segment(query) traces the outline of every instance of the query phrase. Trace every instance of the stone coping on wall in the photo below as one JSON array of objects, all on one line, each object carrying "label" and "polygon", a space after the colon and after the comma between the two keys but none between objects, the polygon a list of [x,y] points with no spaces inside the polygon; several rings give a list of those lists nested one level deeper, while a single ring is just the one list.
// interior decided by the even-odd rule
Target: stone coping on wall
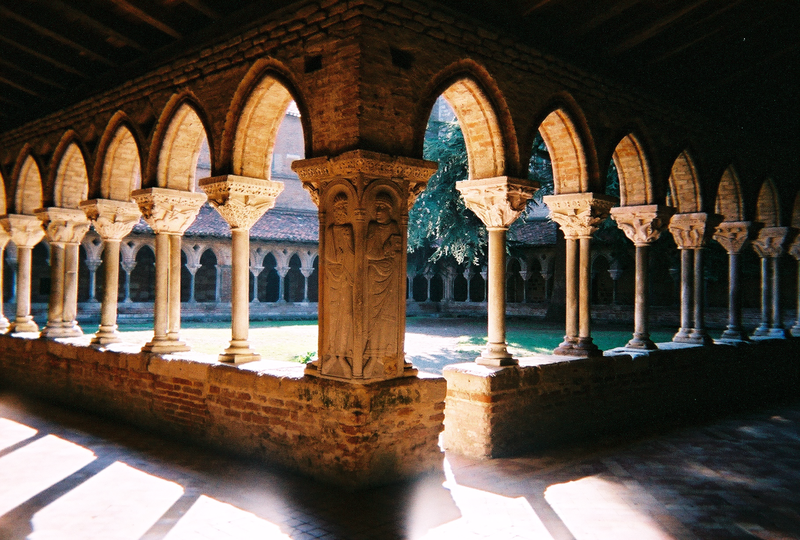
[{"label": "stone coping on wall", "polygon": [[0,335],[0,384],[20,392],[119,419],[150,430],[190,440],[232,453],[252,457],[351,489],[388,483],[442,468],[443,455],[438,443],[443,426],[446,385],[443,377],[426,374],[367,384],[355,384],[303,375],[304,365],[267,359],[237,366],[219,363],[214,356],[191,352],[164,356],[142,353],[136,345],[112,344],[103,350],[88,346],[90,336],[55,340],[39,339],[36,333],[13,336]]}]

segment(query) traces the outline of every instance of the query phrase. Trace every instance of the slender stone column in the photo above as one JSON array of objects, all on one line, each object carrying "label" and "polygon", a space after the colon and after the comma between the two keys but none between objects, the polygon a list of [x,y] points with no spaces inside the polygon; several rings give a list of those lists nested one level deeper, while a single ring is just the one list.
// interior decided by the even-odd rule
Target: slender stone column
[{"label": "slender stone column", "polygon": [[10,239],[10,236],[2,226],[0,226],[0,333],[5,333],[9,326],[9,322],[4,313],[4,300],[3,296],[4,290],[4,285],[3,281],[4,275],[4,263],[3,265],[4,250]]},{"label": "slender stone column", "polygon": [[83,334],[75,319],[77,308],[77,248],[91,225],[82,210],[53,207],[39,210],[35,212],[45,227],[46,235],[51,248],[51,289],[48,308],[48,321],[40,336],[53,339],[79,336]]},{"label": "slender stone column", "polygon": [[[761,259],[762,267],[762,318],[761,323],[754,333],[754,336],[784,339],[789,336],[781,322],[778,259],[784,252],[784,246],[791,232],[790,227],[765,227],[760,230],[757,237],[752,243],[754,249]],[[770,281],[770,270],[772,270],[772,275]]]},{"label": "slender stone column", "polygon": [[141,216],[137,204],[127,201],[120,201],[105,199],[94,199],[81,202],[80,207],[84,212],[103,241],[103,259],[105,267],[103,296],[102,300],[100,325],[91,342],[94,346],[103,346],[120,341],[117,324],[120,246],[121,239],[129,234]]},{"label": "slender stone column", "polygon": [[[673,338],[674,342],[701,344],[710,344],[714,341],[705,331],[704,313],[703,261],[701,251],[711,237],[717,225],[721,222],[722,216],[699,212],[675,214],[670,220],[668,228],[681,252],[681,327]],[[691,319],[693,324],[689,327]]]},{"label": "slender stone column", "polygon": [[625,234],[634,244],[636,252],[634,323],[634,330],[633,337],[627,344],[625,348],[651,350],[657,348],[654,342],[650,339],[648,315],[648,274],[649,246],[658,239],[667,226],[671,217],[675,212],[674,208],[658,205],[633,206],[617,207],[610,210],[611,217]]},{"label": "slender stone column", "polygon": [[9,214],[0,219],[0,223],[17,247],[17,277],[16,316],[8,328],[8,332],[12,334],[27,332],[38,332],[39,328],[30,313],[31,276],[31,264],[32,248],[43,239],[45,234],[40,220],[35,216],[20,214]]},{"label": "slender stone column", "polygon": [[467,295],[466,302],[472,302],[471,293],[471,279],[473,278],[474,274],[470,265],[463,271],[463,275],[466,281],[467,287]]},{"label": "slender stone column", "polygon": [[10,292],[10,296],[6,302],[16,304],[17,284],[17,271],[18,263],[16,254],[17,252],[16,245],[12,243],[6,251],[6,262],[8,263],[11,273],[9,277],[11,281]]},{"label": "slender stone column", "polygon": [[721,339],[735,342],[746,341],[748,337],[742,325],[742,314],[740,280],[739,259],[741,251],[746,244],[754,227],[752,222],[723,222],[716,228],[713,238],[722,245],[729,257],[729,311],[727,328],[722,334]]},{"label": "slender stone column", "polygon": [[[790,331],[792,336],[796,337],[800,337],[800,237],[797,237],[792,243],[788,250],[789,254],[798,262],[797,273],[797,278],[798,282],[797,287],[797,317]],[[2,285],[2,275],[0,272],[0,288]],[[0,248],[0,260],[2,260],[2,248]],[[0,306],[2,303],[2,298],[0,295]],[[0,310],[0,317],[2,314]]]},{"label": "slender stone column", "polygon": [[404,349],[405,327],[405,289],[408,210],[437,167],[436,163],[360,150],[353,150],[332,158],[324,157],[295,161],[292,166],[319,208],[320,230],[319,274],[319,359],[306,367],[306,374],[360,382],[416,375],[417,371],[405,361]]},{"label": "slender stone column", "polygon": [[[590,273],[591,269],[590,248],[590,239],[601,223],[609,214],[610,208],[618,202],[617,198],[601,194],[584,193],[545,196],[544,201],[550,209],[550,216],[561,228],[565,236],[567,253],[566,268],[566,329],[564,342],[554,350],[554,354],[578,356],[598,356],[603,354],[592,341],[590,329]],[[580,243],[580,254],[575,253]]]},{"label": "slender stone column", "polygon": [[192,304],[196,304],[196,274],[200,267],[200,264],[193,264],[191,265],[187,265],[187,269],[190,274],[190,297],[188,303]]},{"label": "slender stone column", "polygon": [[290,267],[286,266],[276,266],[276,272],[279,278],[279,293],[277,303],[285,303],[287,302],[285,298],[286,292],[285,281]]},{"label": "slender stone column", "polygon": [[252,350],[248,341],[249,325],[249,292],[250,260],[249,231],[253,224],[268,210],[274,206],[275,200],[283,189],[283,183],[261,179],[230,175],[203,179],[198,183],[208,196],[210,204],[215,208],[231,227],[232,241],[232,336],[229,347],[220,355],[219,360],[223,362],[241,363],[259,360],[261,356]]},{"label": "slender stone column", "polygon": [[537,182],[506,177],[498,177],[486,179],[457,182],[456,187],[464,198],[466,206],[474,212],[486,226],[489,232],[488,289],[488,346],[476,361],[480,364],[495,366],[517,365],[518,363],[507,350],[505,317],[506,313],[506,289],[505,285],[506,267],[506,236],[508,228],[519,216],[539,186]]},{"label": "slender stone column", "polygon": [[262,266],[250,266],[250,272],[253,276],[253,299],[250,303],[256,304],[260,303],[258,296],[258,278],[265,268]]},{"label": "slender stone column", "polygon": [[136,266],[137,263],[135,259],[132,260],[123,258],[120,264],[125,276],[123,290],[124,288],[124,294],[123,303],[131,303],[132,301],[130,294],[130,277],[132,272]]},{"label": "slender stone column", "polygon": [[519,274],[522,280],[522,286],[523,284],[522,290],[523,294],[522,299],[522,303],[528,303],[527,287],[527,283],[529,278],[531,274],[528,270],[520,270]]},{"label": "slender stone column", "polygon": [[487,266],[483,266],[479,273],[483,279],[484,285],[484,297],[482,303],[487,303],[489,298],[488,285],[488,270]]},{"label": "slender stone column", "polygon": [[423,273],[423,275],[426,280],[426,289],[427,291],[426,302],[431,303],[431,284],[434,273],[430,268]]},{"label": "slender stone column", "polygon": [[102,260],[98,259],[87,259],[86,264],[89,274],[89,288],[88,292],[89,296],[87,300],[90,303],[97,303],[96,294],[96,274],[97,270],[102,262]]},{"label": "slender stone column", "polygon": [[301,267],[300,270],[304,278],[304,292],[303,303],[309,303],[309,278],[313,275],[314,267],[307,268],[309,267]]},{"label": "slender stone column", "polygon": [[154,338],[144,346],[142,351],[159,354],[167,354],[189,350],[189,346],[179,338],[180,322],[181,237],[197,216],[200,208],[207,199],[205,194],[162,188],[150,188],[133,191],[131,195],[138,205],[144,219],[156,234],[156,282],[154,310]]}]

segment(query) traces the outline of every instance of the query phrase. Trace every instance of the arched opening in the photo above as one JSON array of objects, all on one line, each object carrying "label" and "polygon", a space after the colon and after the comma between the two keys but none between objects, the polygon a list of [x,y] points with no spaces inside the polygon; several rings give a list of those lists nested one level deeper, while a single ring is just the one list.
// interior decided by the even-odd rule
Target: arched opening
[{"label": "arched opening", "polygon": [[435,302],[439,302],[443,299],[444,285],[442,277],[438,272],[431,277],[429,288],[430,288],[430,301]]},{"label": "arched opening", "polygon": [[139,156],[139,150],[134,137],[130,130],[124,125],[120,125],[116,130],[105,152],[105,157],[103,161],[101,183],[101,197],[107,199],[126,201],[131,201],[131,192],[141,187],[141,166]]},{"label": "arched opening", "polygon": [[728,167],[722,175],[717,192],[715,204],[715,212],[723,216],[723,221],[744,221],[745,217],[740,181],[733,167]]},{"label": "arched opening", "polygon": [[50,290],[51,285],[49,253],[49,245],[45,242],[40,242],[34,246],[32,251],[31,272],[31,303],[48,303]]},{"label": "arched opening", "polygon": [[698,175],[694,162],[687,151],[683,151],[676,159],[671,169],[671,173],[669,179],[669,190],[667,198],[667,204],[676,208],[677,213],[693,213],[702,211],[702,200]]},{"label": "arched opening", "polygon": [[519,303],[524,302],[524,288],[525,284],[521,274],[522,268],[519,260],[515,258],[511,258],[507,266],[506,293],[507,302],[512,303]]},{"label": "arched opening", "polygon": [[198,191],[197,180],[198,161],[203,147],[208,148],[208,143],[204,126],[194,107],[187,103],[182,103],[174,113],[164,136],[159,154],[157,169],[157,183],[159,187],[192,192]]},{"label": "arched opening", "polygon": [[200,257],[200,267],[197,271],[195,277],[195,298],[197,302],[216,302],[217,258],[212,249],[206,249]]},{"label": "arched opening", "polygon": [[486,287],[486,281],[477,271],[470,280],[469,287],[470,298],[472,302],[481,302],[485,301]]},{"label": "arched opening", "polygon": [[581,193],[590,191],[590,181],[587,156],[579,133],[575,123],[567,112],[563,108],[558,108],[550,113],[540,125],[538,130],[551,158],[554,194]]},{"label": "arched opening", "polygon": [[781,213],[779,195],[775,185],[772,179],[769,178],[765,180],[760,189],[757,201],[755,221],[762,224],[766,227],[779,227],[781,224]]},{"label": "arched opening", "polygon": [[529,262],[528,269],[528,278],[525,283],[526,289],[526,297],[528,302],[539,303],[546,301],[546,294],[545,281],[541,274],[541,262],[537,259],[533,259]]},{"label": "arched opening", "polygon": [[136,264],[130,275],[130,294],[132,302],[153,302],[155,299],[155,292],[154,288],[155,280],[155,254],[150,246],[144,245],[138,251],[135,258]]},{"label": "arched opening", "polygon": [[79,260],[78,283],[78,302],[85,302],[89,300],[90,296],[90,279],[88,266],[86,265],[87,255],[85,247],[82,244],[79,249]]},{"label": "arched opening", "polygon": [[414,301],[419,302],[423,302],[428,300],[428,282],[426,278],[423,274],[418,274],[413,278],[412,289],[412,297]]},{"label": "arched opening", "polygon": [[267,302],[277,302],[279,299],[279,276],[277,270],[277,262],[275,257],[272,253],[268,253],[265,257],[263,262],[264,270],[258,275],[258,297],[260,301]]},{"label": "arched opening", "polygon": [[84,158],[79,146],[73,142],[68,146],[61,159],[56,174],[54,189],[54,203],[57,207],[78,209],[80,202],[87,199],[89,179]]},{"label": "arched opening", "polygon": [[308,298],[309,302],[318,302],[318,298],[319,262],[319,257],[315,257],[312,265],[313,271],[309,278],[308,289]]},{"label": "arched opening", "polygon": [[[620,141],[613,152],[608,178],[615,174],[618,180],[617,184],[621,206],[632,206],[654,204],[654,199],[652,182],[649,164],[640,141],[633,134],[629,134]],[[607,189],[608,194],[613,194]]]},{"label": "arched opening", "polygon": [[463,302],[467,300],[468,296],[468,281],[461,272],[458,272],[454,280],[454,284],[453,297],[454,301]]},{"label": "arched opening", "polygon": [[598,256],[593,259],[591,271],[592,285],[591,289],[592,299],[592,303],[600,305],[612,304],[614,293],[614,283],[609,273],[610,265],[608,260],[605,256]]},{"label": "arched opening", "polygon": [[191,297],[191,274],[187,267],[188,259],[185,252],[181,250],[181,278],[180,285],[181,283],[180,302],[188,302]]},{"label": "arched opening", "polygon": [[[28,155],[20,169],[15,197],[15,209],[17,214],[33,215],[35,211],[43,206],[42,195],[42,182],[39,168],[32,156]],[[31,291],[34,293],[35,289]]]},{"label": "arched opening", "polygon": [[301,260],[297,254],[293,254],[289,261],[289,269],[284,279],[284,300],[288,302],[302,302],[304,298],[305,278],[300,270],[301,266]]}]

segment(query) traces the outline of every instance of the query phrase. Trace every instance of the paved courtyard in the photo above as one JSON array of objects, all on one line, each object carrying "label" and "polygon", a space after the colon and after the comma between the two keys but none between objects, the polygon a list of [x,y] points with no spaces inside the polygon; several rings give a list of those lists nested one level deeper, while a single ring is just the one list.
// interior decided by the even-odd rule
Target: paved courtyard
[{"label": "paved courtyard", "polygon": [[585,449],[577,448],[540,455],[479,462],[448,454],[440,472],[405,484],[349,493],[258,464],[160,438],[124,425],[30,401],[7,392],[0,394],[0,538],[5,540],[38,539],[124,540],[233,539],[487,539],[604,540],[691,539],[800,539],[800,403],[728,418],[709,425],[690,427],[645,440]]}]

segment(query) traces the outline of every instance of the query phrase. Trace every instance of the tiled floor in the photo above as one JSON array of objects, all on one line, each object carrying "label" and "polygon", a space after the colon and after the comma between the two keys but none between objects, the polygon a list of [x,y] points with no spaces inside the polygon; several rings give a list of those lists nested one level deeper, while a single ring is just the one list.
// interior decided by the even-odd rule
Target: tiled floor
[{"label": "tiled floor", "polygon": [[653,438],[601,449],[575,449],[537,456],[477,462],[448,454],[442,472],[414,482],[355,493],[348,493],[257,464],[239,461],[197,448],[163,440],[129,427],[21,399],[7,393],[0,395],[0,539],[167,539],[301,539],[305,538],[370,539],[414,538],[437,539],[568,539],[639,540],[671,538],[775,540],[800,537],[800,403],[733,417],[706,426],[687,428]]}]

